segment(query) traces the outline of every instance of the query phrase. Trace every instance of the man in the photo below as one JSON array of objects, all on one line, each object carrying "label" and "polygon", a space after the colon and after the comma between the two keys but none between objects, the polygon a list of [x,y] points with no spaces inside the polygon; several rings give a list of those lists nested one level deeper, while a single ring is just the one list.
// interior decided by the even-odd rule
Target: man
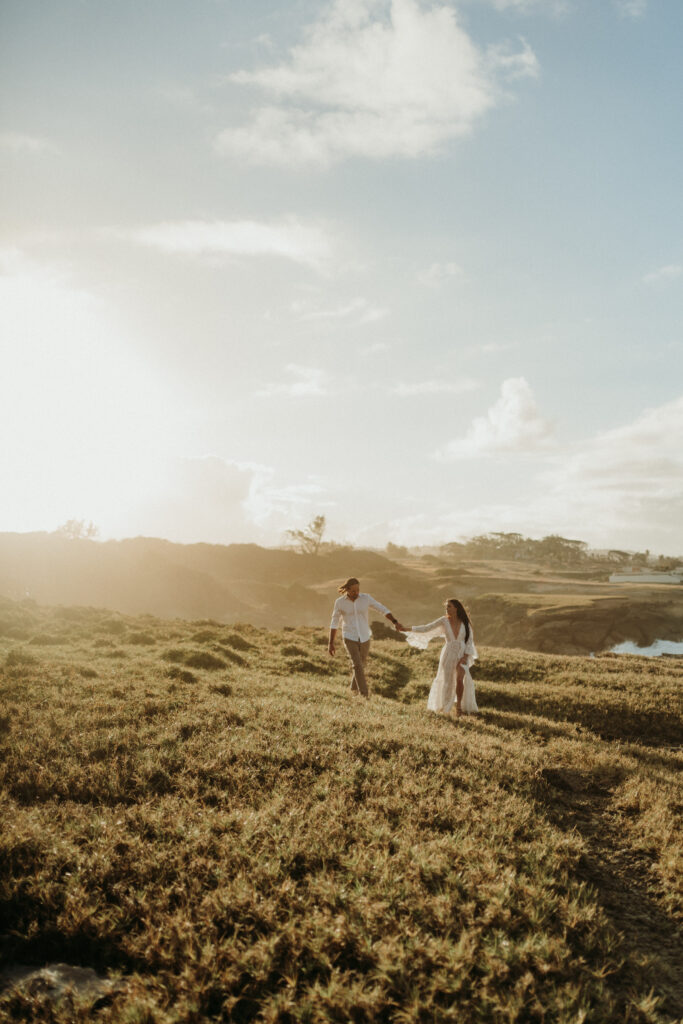
[{"label": "man", "polygon": [[350,578],[338,588],[340,596],[335,603],[330,626],[329,645],[328,649],[331,656],[335,655],[336,649],[335,640],[338,627],[341,618],[343,640],[352,664],[351,691],[354,696],[361,695],[368,699],[368,688],[365,673],[365,667],[369,653],[371,632],[368,620],[369,607],[372,607],[383,614],[399,631],[404,629],[389,610],[368,594],[361,593],[358,579]]}]

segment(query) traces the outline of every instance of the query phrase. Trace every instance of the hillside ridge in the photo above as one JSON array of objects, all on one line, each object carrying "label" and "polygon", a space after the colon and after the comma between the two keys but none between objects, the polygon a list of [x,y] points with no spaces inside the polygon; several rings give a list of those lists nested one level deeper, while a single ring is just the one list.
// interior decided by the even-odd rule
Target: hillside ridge
[{"label": "hillside ridge", "polygon": [[455,595],[470,608],[478,640],[493,645],[568,654],[584,654],[605,650],[626,639],[646,646],[658,639],[683,640],[683,588],[628,585],[625,590],[598,579],[588,579],[533,565],[430,557],[393,559],[373,550],[338,548],[316,555],[249,545],[179,544],[152,537],[100,542],[44,533],[1,533],[0,538],[0,597],[32,600],[45,605],[73,605],[101,607],[127,614],[150,614],[166,618],[192,619],[209,618],[225,623],[246,622],[271,628],[304,625],[326,629],[339,582],[351,574],[359,577],[364,588],[390,607],[405,624],[430,621],[441,614],[444,601]]}]

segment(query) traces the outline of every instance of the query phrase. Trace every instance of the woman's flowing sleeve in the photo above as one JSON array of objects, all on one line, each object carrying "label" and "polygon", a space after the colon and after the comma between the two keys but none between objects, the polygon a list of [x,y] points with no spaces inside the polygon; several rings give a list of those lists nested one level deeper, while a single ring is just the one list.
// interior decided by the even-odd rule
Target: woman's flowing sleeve
[{"label": "woman's flowing sleeve", "polygon": [[422,650],[426,649],[431,639],[437,636],[444,636],[445,632],[442,618],[438,619],[433,622],[425,625],[414,626],[412,630],[406,633],[406,638],[407,642],[411,647]]},{"label": "woman's flowing sleeve", "polygon": [[478,654],[473,637],[473,632],[470,625],[469,639],[465,642],[465,655],[466,661],[465,663],[468,667],[472,665],[474,661],[478,658]]}]

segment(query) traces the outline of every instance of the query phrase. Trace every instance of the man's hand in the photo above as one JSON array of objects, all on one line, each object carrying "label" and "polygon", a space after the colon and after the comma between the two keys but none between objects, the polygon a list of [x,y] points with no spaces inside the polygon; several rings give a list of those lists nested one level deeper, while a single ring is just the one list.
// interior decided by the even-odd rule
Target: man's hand
[{"label": "man's hand", "polygon": [[395,629],[398,631],[403,632],[407,632],[410,630],[405,627],[399,622],[395,622]]},{"label": "man's hand", "polygon": [[330,641],[328,648],[328,652],[330,656],[335,656],[336,651],[336,647],[334,643]]}]

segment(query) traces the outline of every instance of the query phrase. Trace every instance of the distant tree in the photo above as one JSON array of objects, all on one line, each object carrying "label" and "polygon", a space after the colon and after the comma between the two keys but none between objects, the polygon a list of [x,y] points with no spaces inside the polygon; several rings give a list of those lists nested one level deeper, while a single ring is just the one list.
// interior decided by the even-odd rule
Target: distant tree
[{"label": "distant tree", "polygon": [[516,558],[520,557],[524,550],[525,540],[521,534],[513,532],[493,532],[490,536],[496,552],[496,556],[502,558]]},{"label": "distant tree", "polygon": [[99,534],[99,529],[92,521],[86,522],[83,520],[69,519],[57,529],[56,533],[69,539],[95,539]]},{"label": "distant tree", "polygon": [[549,535],[537,543],[536,549],[539,556],[546,559],[553,564],[572,565],[583,561],[586,557],[587,545],[584,541],[567,539],[558,535]]},{"label": "distant tree", "polygon": [[395,559],[404,558],[408,556],[408,548],[404,546],[395,544],[389,541],[384,549],[388,558]]},{"label": "distant tree", "polygon": [[287,530],[286,533],[290,543],[302,553],[316,555],[320,552],[326,527],[326,520],[324,515],[315,516],[303,530]]},{"label": "distant tree", "polygon": [[619,564],[624,564],[632,560],[631,553],[617,549],[610,549],[607,554],[608,560],[612,562],[616,562]]},{"label": "distant tree", "polygon": [[472,537],[465,543],[465,552],[469,557],[476,558],[487,558],[494,557],[496,549],[495,543],[489,534],[485,534]]},{"label": "distant tree", "polygon": [[456,557],[463,554],[465,547],[463,543],[452,541],[454,542],[448,542],[440,546],[439,550],[440,554],[446,557]]},{"label": "distant tree", "polygon": [[[528,554],[527,545],[534,542],[528,542],[520,533],[493,532],[488,534],[478,535],[470,539],[460,548],[464,553],[474,558],[498,559],[519,558]],[[443,545],[442,550],[449,548],[453,549],[455,545]]]}]

